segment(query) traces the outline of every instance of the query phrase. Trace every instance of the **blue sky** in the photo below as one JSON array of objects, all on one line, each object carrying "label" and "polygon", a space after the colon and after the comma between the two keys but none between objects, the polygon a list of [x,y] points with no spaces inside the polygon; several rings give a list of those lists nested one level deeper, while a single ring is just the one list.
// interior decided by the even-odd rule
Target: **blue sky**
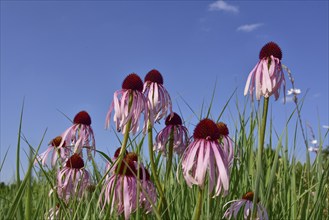
[{"label": "blue sky", "polygon": [[[271,40],[280,45],[283,52],[282,63],[290,68],[295,78],[296,87],[302,90],[302,96],[308,90],[302,112],[303,123],[309,122],[317,130],[325,132],[321,125],[329,125],[328,112],[328,1],[152,1],[17,1],[1,1],[1,162],[9,146],[9,152],[0,175],[0,181],[13,181],[15,166],[15,152],[20,111],[24,98],[25,102],[22,132],[33,146],[37,146],[45,130],[47,131],[41,151],[45,150],[49,141],[69,127],[70,123],[58,110],[73,118],[76,113],[82,110],[88,111],[91,116],[98,149],[111,154],[119,144],[113,131],[104,130],[105,117],[115,91],[121,88],[121,83],[127,74],[134,72],[143,78],[150,69],[157,68],[164,76],[164,84],[171,95],[176,112],[180,106],[185,120],[194,121],[193,115],[182,101],[182,97],[196,112],[200,112],[200,107],[203,101],[208,106],[216,79],[217,83],[216,93],[212,113],[216,118],[233,91],[237,88],[236,96],[241,104],[246,102],[243,91],[248,74],[258,61],[258,54],[262,46]],[[276,130],[281,131],[288,116],[294,108],[293,102],[284,103],[271,99],[271,106]],[[234,101],[222,117],[232,130],[237,119]],[[305,147],[300,139],[301,150],[295,154],[301,159],[305,154]],[[287,77],[287,90],[291,87]],[[23,142],[23,150],[28,148]],[[193,133],[193,124],[189,128]]]}]

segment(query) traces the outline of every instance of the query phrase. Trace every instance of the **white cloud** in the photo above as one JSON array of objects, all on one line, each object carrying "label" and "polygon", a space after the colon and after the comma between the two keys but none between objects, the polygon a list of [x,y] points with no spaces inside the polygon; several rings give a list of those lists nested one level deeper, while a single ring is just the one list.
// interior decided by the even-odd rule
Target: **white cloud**
[{"label": "white cloud", "polygon": [[255,30],[263,25],[262,23],[257,23],[253,24],[247,24],[240,26],[235,30],[245,32],[250,32]]},{"label": "white cloud", "polygon": [[212,11],[224,11],[228,12],[237,13],[239,12],[239,10],[237,6],[231,5],[227,3],[222,0],[217,0],[219,1],[214,2],[209,5],[209,10]]}]

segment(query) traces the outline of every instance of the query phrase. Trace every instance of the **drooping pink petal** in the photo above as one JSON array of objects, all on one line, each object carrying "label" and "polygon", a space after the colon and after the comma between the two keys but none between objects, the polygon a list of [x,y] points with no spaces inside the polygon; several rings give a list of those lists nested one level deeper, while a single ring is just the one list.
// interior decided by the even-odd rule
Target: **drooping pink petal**
[{"label": "drooping pink petal", "polygon": [[258,66],[258,62],[257,64],[249,74],[247,80],[244,91],[244,95],[247,95],[250,85],[250,83],[252,84],[254,83],[251,83],[251,79],[254,78],[255,71]]},{"label": "drooping pink petal", "polygon": [[262,92],[264,95],[269,94],[272,92],[272,85],[270,77],[270,74],[267,63],[265,62],[262,63],[263,68],[262,73],[263,73],[262,75],[263,79],[262,86]]}]

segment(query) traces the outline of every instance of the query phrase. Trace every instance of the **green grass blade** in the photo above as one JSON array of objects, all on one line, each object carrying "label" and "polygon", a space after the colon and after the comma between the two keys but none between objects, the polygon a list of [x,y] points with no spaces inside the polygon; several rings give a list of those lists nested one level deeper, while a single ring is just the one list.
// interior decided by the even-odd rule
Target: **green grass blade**
[{"label": "green grass blade", "polygon": [[[18,133],[17,145],[16,154],[16,173],[17,189],[19,190],[21,186],[20,173],[20,157],[21,141],[22,123],[23,119],[24,103],[24,99],[23,101],[22,107],[21,109],[19,126]],[[23,206],[21,202],[21,200],[20,200],[18,201],[17,202],[18,208],[17,215],[17,219],[23,219]]]},{"label": "green grass blade", "polygon": [[[9,210],[7,217],[7,219],[13,219],[15,214],[17,213],[22,205],[22,199],[24,195],[25,191],[25,188],[28,187],[28,182],[30,178],[30,176],[28,175],[31,171],[34,164],[33,161],[35,161],[37,155],[35,154],[30,162],[28,166],[27,174],[24,178],[24,179],[21,183],[18,189],[12,205]],[[44,139],[46,132],[46,130],[43,135],[40,143],[36,151],[37,153]],[[22,209],[22,213],[23,211],[23,207],[21,207]],[[30,144],[29,147],[31,147]]]},{"label": "green grass blade", "polygon": [[0,166],[0,172],[1,172],[5,161],[8,154],[8,152],[10,148],[11,147],[8,147],[5,154]]}]

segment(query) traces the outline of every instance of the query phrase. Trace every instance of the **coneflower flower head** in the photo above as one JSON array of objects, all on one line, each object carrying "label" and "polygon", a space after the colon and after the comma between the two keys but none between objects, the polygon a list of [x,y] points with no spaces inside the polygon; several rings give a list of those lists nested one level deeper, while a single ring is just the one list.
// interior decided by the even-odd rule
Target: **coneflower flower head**
[{"label": "coneflower flower head", "polygon": [[128,176],[132,177],[137,176],[137,171],[138,173],[136,166],[135,168],[135,164],[138,160],[138,155],[135,153],[130,152],[126,154],[121,165],[116,167],[116,172],[119,174]]},{"label": "coneflower flower head", "polygon": [[143,88],[143,83],[141,79],[137,74],[133,73],[131,74],[129,74],[124,80],[122,84],[122,89],[129,90],[137,91],[142,92]]},{"label": "coneflower flower head", "polygon": [[218,122],[217,125],[217,126],[219,130],[220,135],[223,136],[228,136],[229,134],[229,130],[226,124],[222,122]]},{"label": "coneflower flower head", "polygon": [[163,84],[163,78],[161,74],[158,70],[154,69],[153,69],[147,73],[144,80],[144,85],[143,92],[148,99],[148,105],[150,112],[150,118],[152,126],[154,124],[153,123],[158,121],[167,115],[168,108],[169,110],[171,115],[172,113],[172,104],[170,96]]},{"label": "coneflower flower head", "polygon": [[[142,113],[144,113],[144,125],[143,132],[146,132],[147,119],[149,114],[147,100],[142,93],[143,89],[143,82],[137,74],[133,73],[127,76],[124,80],[122,84],[122,89],[115,92],[113,99],[106,117],[106,128],[108,128],[110,123],[111,114],[114,109],[114,115],[113,119],[116,125],[117,131],[122,132],[132,132],[134,135],[139,129],[139,119]],[[129,131],[126,131],[126,126],[131,119],[131,126]]]},{"label": "coneflower flower head", "polygon": [[73,120],[73,125],[70,127],[61,135],[62,137],[61,148],[65,143],[71,146],[72,144],[74,147],[74,153],[76,153],[82,155],[82,149],[86,147],[87,151],[88,159],[90,160],[92,156],[92,152],[93,150],[95,154],[95,147],[96,149],[95,142],[94,133],[92,128],[91,125],[91,118],[89,114],[85,111],[80,111],[80,112],[76,114]]},{"label": "coneflower flower head", "polygon": [[60,205],[58,204],[56,204],[56,206],[52,208],[48,211],[49,212],[45,214],[44,218],[48,220],[55,220],[60,218],[59,213],[60,215]]},{"label": "coneflower flower head", "polygon": [[158,70],[154,69],[153,69],[147,73],[144,79],[145,82],[150,81],[148,82],[153,82],[158,84],[163,85],[163,78],[161,74]]},{"label": "coneflower flower head", "polygon": [[[242,196],[242,199],[251,201],[252,202],[253,202],[254,194],[254,192],[250,191],[248,192]],[[259,197],[258,199],[257,197],[257,204],[260,200]]]},{"label": "coneflower flower head", "polygon": [[[114,154],[114,159],[117,159],[119,156],[121,151],[121,147],[117,148],[117,149]],[[123,152],[124,156],[126,156],[124,155],[128,154],[128,152],[126,149],[124,153]]]},{"label": "coneflower flower head", "polygon": [[[228,205],[229,204],[231,204],[224,214],[223,218],[231,219],[233,215],[236,220],[237,216],[241,208],[244,207],[243,215],[245,220],[250,218],[249,215],[251,215],[254,204],[253,203],[254,193],[252,192],[248,192],[242,196],[242,199],[234,200],[230,201],[224,205],[224,207]],[[256,203],[257,209],[257,218],[255,219],[262,220],[268,220],[268,215],[266,210],[264,206],[262,206],[259,202],[259,198],[257,198],[257,205]]]},{"label": "coneflower flower head", "polygon": [[62,137],[61,136],[57,136],[49,142],[48,147],[45,152],[44,152],[39,155],[38,155],[36,160],[41,161],[41,164],[44,166],[46,163],[46,161],[51,151],[52,153],[51,160],[51,164],[53,168],[55,166],[57,161],[60,160],[59,162],[63,162],[70,154],[70,149],[67,147],[65,141],[62,146],[61,148],[60,146],[62,141]]},{"label": "coneflower flower head", "polygon": [[[103,188],[100,195],[99,201],[102,205],[102,209],[104,209],[105,205],[111,203],[111,213],[116,207],[118,215],[124,213],[125,219],[129,219],[131,214],[137,210],[137,204],[144,209],[147,214],[152,208],[156,201],[156,192],[155,188],[153,184],[150,180],[150,176],[148,172],[144,167],[142,163],[138,163],[138,155],[135,153],[129,152],[125,154],[121,165],[116,165],[110,168],[116,170],[108,173],[112,175],[108,178],[106,178]],[[137,190],[140,186],[140,194],[138,199],[137,197]],[[102,199],[104,195],[104,203]]]},{"label": "coneflower flower head", "polygon": [[264,58],[271,58],[269,57],[273,56],[279,59],[280,61],[282,58],[282,53],[281,49],[277,44],[273,42],[268,42],[270,43],[265,44],[262,48],[259,54],[259,59],[262,60]]},{"label": "coneflower flower head", "polygon": [[218,140],[220,137],[220,131],[217,126],[212,120],[208,119],[204,119],[200,121],[195,128],[194,131],[193,135],[194,139],[204,139],[212,141]]},{"label": "coneflower flower head", "polygon": [[[282,58],[282,53],[281,49],[275,42],[270,42],[264,45],[259,54],[259,61],[254,68],[250,73],[247,80],[244,92],[244,96],[249,92],[252,98],[255,91],[257,101],[260,100],[260,97],[263,96],[267,98],[273,94],[274,94],[276,101],[279,97],[279,91],[282,83],[285,90],[285,80],[282,68],[281,60]],[[284,91],[284,97],[285,93]]]},{"label": "coneflower flower head", "polygon": [[[114,155],[112,159],[113,163],[111,162],[109,162],[106,164],[106,168],[104,169],[109,170],[112,172],[116,171],[113,169],[112,168],[114,162],[115,164],[116,160],[118,160],[119,157],[121,152],[121,147],[118,147],[114,153]],[[128,153],[128,152],[126,149],[125,152],[123,154],[123,159]],[[109,177],[109,175],[107,175],[106,178],[107,180]]]},{"label": "coneflower flower head", "polygon": [[168,115],[165,121],[165,123],[166,127],[157,134],[154,146],[154,150],[156,150],[161,151],[165,156],[167,151],[166,146],[169,141],[171,133],[172,135],[173,133],[173,148],[175,152],[179,155],[183,153],[187,146],[189,137],[188,136],[188,131],[186,127],[182,125],[182,121],[179,115],[174,112],[172,114]]},{"label": "coneflower flower head", "polygon": [[84,167],[84,162],[82,158],[77,154],[73,154],[66,162],[66,167],[73,169],[80,169]]},{"label": "coneflower flower head", "polygon": [[85,190],[88,186],[90,181],[89,176],[89,174],[84,167],[84,162],[80,155],[75,153],[69,158],[67,160],[64,167],[58,172],[57,179],[57,190],[59,197],[67,201],[72,197],[76,197],[81,198]]},{"label": "coneflower flower head", "polygon": [[180,116],[174,112],[173,113],[172,115],[168,115],[165,121],[165,125],[167,126],[172,125],[176,126],[174,125],[182,125],[182,121]]},{"label": "coneflower flower head", "polygon": [[233,141],[229,136],[229,130],[226,124],[222,122],[218,122],[217,125],[220,135],[220,144],[222,147],[225,153],[228,157],[227,159],[230,167],[233,163],[234,155]]},{"label": "coneflower flower head", "polygon": [[80,124],[88,126],[92,125],[91,124],[91,118],[89,114],[85,111],[82,111],[77,114],[76,115],[74,118],[73,123],[76,124]]},{"label": "coneflower flower head", "polygon": [[220,132],[215,122],[209,119],[203,119],[196,126],[193,134],[194,140],[187,148],[182,157],[182,169],[184,177],[188,186],[192,187],[192,184],[196,184],[203,189],[207,171],[209,178],[209,193],[214,192],[214,196],[218,196],[223,188],[224,195],[228,194],[229,185],[228,156],[220,145],[218,140],[220,137]]},{"label": "coneflower flower head", "polygon": [[[52,140],[50,143],[52,147],[53,146],[55,148],[60,146],[62,139],[62,137],[60,136],[58,136],[53,139]],[[65,147],[65,142],[64,145]]]}]

